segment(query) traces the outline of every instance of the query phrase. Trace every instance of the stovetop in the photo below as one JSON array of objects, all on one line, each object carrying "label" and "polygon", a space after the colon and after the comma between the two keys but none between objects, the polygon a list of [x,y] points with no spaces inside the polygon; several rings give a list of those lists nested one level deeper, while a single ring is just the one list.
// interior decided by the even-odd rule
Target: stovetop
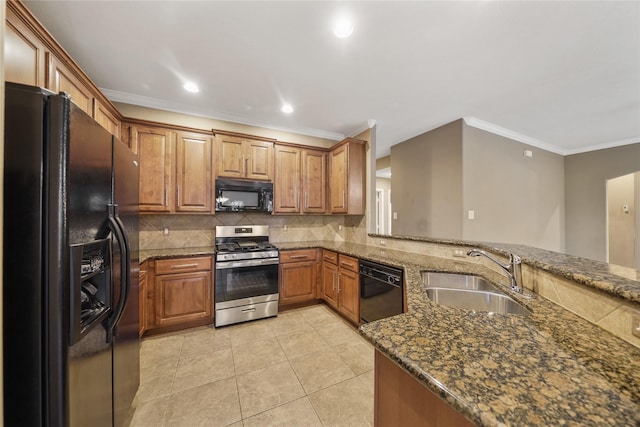
[{"label": "stovetop", "polygon": [[279,254],[277,248],[269,242],[269,226],[216,226],[216,259],[219,261],[241,260],[263,258],[278,258]]},{"label": "stovetop", "polygon": [[220,253],[221,252],[229,253],[242,252],[248,252],[263,251],[278,250],[275,246],[268,242],[242,241],[238,241],[236,242],[226,242],[220,243],[216,245],[216,251]]}]

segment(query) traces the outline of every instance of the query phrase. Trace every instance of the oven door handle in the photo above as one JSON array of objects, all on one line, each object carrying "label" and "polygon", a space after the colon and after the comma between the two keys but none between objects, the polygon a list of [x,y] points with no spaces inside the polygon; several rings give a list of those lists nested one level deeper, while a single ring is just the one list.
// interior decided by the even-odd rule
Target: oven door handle
[{"label": "oven door handle", "polygon": [[219,270],[232,268],[251,267],[256,266],[275,265],[279,264],[279,259],[254,259],[250,260],[230,261],[220,262],[216,262],[215,270]]}]

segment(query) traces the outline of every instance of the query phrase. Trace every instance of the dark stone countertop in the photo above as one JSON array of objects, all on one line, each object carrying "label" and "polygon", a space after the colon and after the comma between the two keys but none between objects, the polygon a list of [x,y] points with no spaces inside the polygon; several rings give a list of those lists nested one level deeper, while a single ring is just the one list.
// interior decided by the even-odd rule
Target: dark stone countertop
[{"label": "dark stone countertop", "polygon": [[[360,333],[385,355],[395,361],[429,389],[440,396],[459,412],[478,425],[489,426],[559,425],[594,426],[640,425],[640,349],[618,338],[542,297],[526,300],[503,287],[506,292],[531,310],[531,316],[521,316],[480,313],[439,305],[429,300],[422,284],[420,272],[426,270],[472,273],[482,275],[498,284],[503,283],[496,273],[478,264],[364,245],[326,241],[277,243],[280,250],[320,247],[363,259],[386,263],[405,268],[408,312],[361,326]],[[174,250],[144,251],[144,257],[169,257],[214,254],[214,248],[194,248]],[[474,245],[485,249],[516,252],[528,263],[538,265],[546,262],[538,253],[526,252],[527,247]],[[639,291],[631,286],[629,293],[620,291],[605,274],[604,290],[637,303]],[[561,267],[553,260],[558,275],[572,279],[578,273],[572,258],[568,256],[566,268]],[[590,281],[590,269],[584,268],[585,281]],[[469,243],[451,242],[465,246]]]}]

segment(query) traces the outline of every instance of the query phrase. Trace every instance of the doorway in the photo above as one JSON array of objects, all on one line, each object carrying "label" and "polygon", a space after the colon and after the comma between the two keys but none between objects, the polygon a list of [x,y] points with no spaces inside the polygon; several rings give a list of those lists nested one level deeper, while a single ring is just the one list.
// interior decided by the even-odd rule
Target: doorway
[{"label": "doorway", "polygon": [[637,237],[637,231],[640,227],[640,214],[638,207],[640,203],[640,171],[611,179],[606,181],[607,207],[607,262],[640,270],[640,241]]}]

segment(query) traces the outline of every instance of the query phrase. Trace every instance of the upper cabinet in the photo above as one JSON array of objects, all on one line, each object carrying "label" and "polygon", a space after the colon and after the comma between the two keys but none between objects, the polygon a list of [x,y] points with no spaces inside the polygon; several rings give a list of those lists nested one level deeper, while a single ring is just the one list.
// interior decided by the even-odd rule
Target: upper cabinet
[{"label": "upper cabinet", "polygon": [[346,214],[363,215],[365,211],[365,158],[366,142],[359,140],[348,138],[332,148],[329,154],[329,212],[333,214]]},{"label": "upper cabinet", "polygon": [[190,132],[177,132],[177,146],[176,159],[177,163],[176,174],[176,212],[190,212],[209,213],[213,212],[212,184],[213,180],[212,171],[212,154],[213,138],[211,134],[206,134]]},{"label": "upper cabinet", "polygon": [[216,141],[218,153],[218,167],[217,176],[235,178],[243,178],[259,180],[273,180],[274,145],[272,140],[268,140],[254,139],[248,136],[237,134],[231,134],[221,133],[214,131],[216,134]]},{"label": "upper cabinet", "polygon": [[138,126],[131,126],[132,146],[137,147],[136,151],[139,155],[140,169],[140,180],[139,203],[140,212],[149,212],[170,213],[175,211],[175,134],[167,129]]},{"label": "upper cabinet", "polygon": [[275,151],[274,213],[326,213],[326,186],[327,154],[323,151],[303,148],[287,145],[276,144]]},{"label": "upper cabinet", "polygon": [[148,213],[213,213],[213,137],[211,133],[199,132],[177,128],[167,128],[150,124],[132,122],[123,124],[122,129],[123,140],[134,152],[139,154],[140,168],[140,211]]},{"label": "upper cabinet", "polygon": [[44,87],[54,92],[66,92],[72,101],[116,137],[120,137],[120,125],[121,117],[118,111],[56,41],[28,10],[22,2],[7,1],[4,44],[4,63],[5,81],[35,86]]}]

